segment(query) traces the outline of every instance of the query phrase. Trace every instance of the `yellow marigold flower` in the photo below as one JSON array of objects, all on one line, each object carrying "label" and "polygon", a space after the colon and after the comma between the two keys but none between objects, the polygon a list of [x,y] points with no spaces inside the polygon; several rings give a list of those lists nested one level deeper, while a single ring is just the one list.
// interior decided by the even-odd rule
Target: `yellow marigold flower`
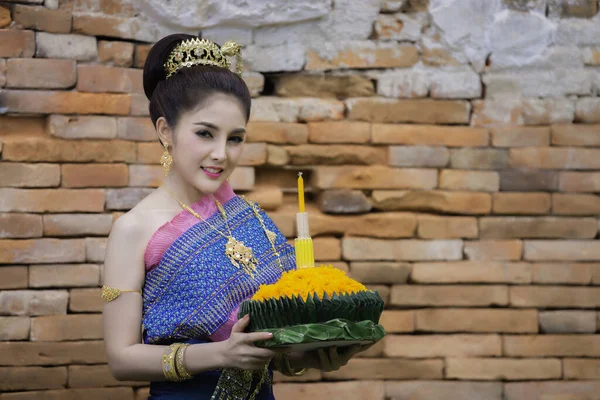
[{"label": "yellow marigold flower", "polygon": [[267,285],[261,285],[257,292],[253,295],[252,300],[263,300],[273,298],[289,297],[290,299],[293,295],[300,296],[306,301],[309,293],[316,293],[321,300],[326,292],[330,298],[335,292],[339,295],[344,294],[349,294],[367,290],[367,288],[359,282],[347,276],[344,271],[337,269],[330,265],[324,265],[316,267],[304,268],[284,272],[278,281],[273,284]]}]

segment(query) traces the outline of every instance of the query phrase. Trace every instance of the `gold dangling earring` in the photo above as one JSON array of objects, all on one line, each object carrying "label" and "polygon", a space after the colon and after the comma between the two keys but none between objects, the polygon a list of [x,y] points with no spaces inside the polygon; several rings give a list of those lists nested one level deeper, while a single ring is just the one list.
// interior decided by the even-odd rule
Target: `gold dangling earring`
[{"label": "gold dangling earring", "polygon": [[162,155],[160,161],[161,164],[165,173],[165,176],[167,176],[170,170],[171,166],[173,162],[173,159],[171,155],[168,150],[168,145],[166,142],[162,144],[165,150]]}]

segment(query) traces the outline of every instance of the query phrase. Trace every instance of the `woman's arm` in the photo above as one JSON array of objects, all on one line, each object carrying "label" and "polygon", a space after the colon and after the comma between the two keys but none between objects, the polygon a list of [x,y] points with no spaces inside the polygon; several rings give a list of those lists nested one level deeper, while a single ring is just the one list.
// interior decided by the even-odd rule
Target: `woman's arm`
[{"label": "woman's arm", "polygon": [[[142,314],[142,299],[140,293],[124,292],[116,299],[109,303],[105,303],[103,314],[104,338],[109,365],[114,377],[119,380],[132,380],[155,381],[166,380],[162,370],[162,356],[167,346],[142,344],[141,328]],[[143,224],[136,223],[134,215],[124,215],[115,222],[108,239],[104,267],[104,285],[123,290],[141,290],[144,282],[145,272],[143,257],[145,246]],[[222,367],[227,363],[223,341],[217,343],[195,344],[188,347],[185,353],[185,366],[191,374]]]}]

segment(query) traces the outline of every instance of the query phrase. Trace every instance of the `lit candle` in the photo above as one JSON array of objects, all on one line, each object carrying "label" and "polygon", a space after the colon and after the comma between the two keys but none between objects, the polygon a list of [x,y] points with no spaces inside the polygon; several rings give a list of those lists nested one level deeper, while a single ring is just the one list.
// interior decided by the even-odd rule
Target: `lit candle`
[{"label": "lit candle", "polygon": [[298,194],[299,212],[304,214],[305,210],[304,189],[304,182],[302,176],[302,172],[298,172]]}]

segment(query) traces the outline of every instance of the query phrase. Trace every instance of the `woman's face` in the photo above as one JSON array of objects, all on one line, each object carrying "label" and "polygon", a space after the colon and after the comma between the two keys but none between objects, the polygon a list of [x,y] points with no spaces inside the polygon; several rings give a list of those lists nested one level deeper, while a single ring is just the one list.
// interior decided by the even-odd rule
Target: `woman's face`
[{"label": "woman's face", "polygon": [[211,96],[197,108],[181,115],[175,130],[175,142],[172,151],[174,166],[185,181],[204,194],[214,193],[231,174],[237,165],[242,153],[245,136],[246,117],[242,107],[237,99],[230,95],[218,93]]}]

